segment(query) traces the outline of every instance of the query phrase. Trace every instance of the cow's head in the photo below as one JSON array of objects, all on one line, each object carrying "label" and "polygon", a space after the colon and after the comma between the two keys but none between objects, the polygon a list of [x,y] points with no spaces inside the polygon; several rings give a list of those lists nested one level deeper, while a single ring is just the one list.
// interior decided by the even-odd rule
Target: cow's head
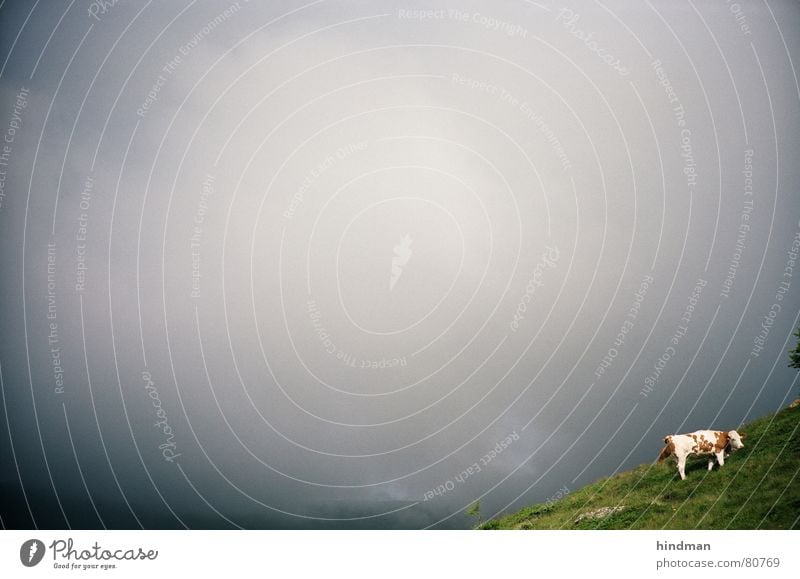
[{"label": "cow's head", "polygon": [[730,445],[732,450],[743,448],[744,445],[742,440],[746,435],[738,433],[736,430],[732,430],[727,433],[728,435]]}]

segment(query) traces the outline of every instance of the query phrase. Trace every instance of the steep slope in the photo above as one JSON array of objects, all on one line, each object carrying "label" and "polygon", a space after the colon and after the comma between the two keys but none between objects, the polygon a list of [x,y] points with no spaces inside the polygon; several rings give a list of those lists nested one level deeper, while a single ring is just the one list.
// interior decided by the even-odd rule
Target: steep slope
[{"label": "steep slope", "polygon": [[[644,464],[632,470],[599,480],[553,503],[532,505],[512,514],[483,523],[482,529],[800,529],[800,405],[756,420],[741,427],[738,431],[746,433],[745,448],[732,453],[721,469],[717,466],[710,472],[706,472],[707,458],[690,457],[686,469],[687,479],[681,482],[673,458],[661,464]],[[661,448],[654,448],[654,458]]]}]

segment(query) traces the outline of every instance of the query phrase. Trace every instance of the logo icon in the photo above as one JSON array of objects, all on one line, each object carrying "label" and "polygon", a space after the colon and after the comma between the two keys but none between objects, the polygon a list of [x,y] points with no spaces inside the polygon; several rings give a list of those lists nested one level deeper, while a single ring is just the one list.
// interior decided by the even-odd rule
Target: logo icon
[{"label": "logo icon", "polygon": [[408,262],[412,255],[411,245],[414,240],[407,234],[401,238],[398,244],[393,247],[394,255],[392,258],[392,262],[390,282],[390,292],[394,287],[402,274],[403,268]]},{"label": "logo icon", "polygon": [[20,559],[23,565],[27,567],[33,567],[40,563],[45,554],[45,546],[43,542],[37,539],[29,539],[23,543],[20,549]]}]

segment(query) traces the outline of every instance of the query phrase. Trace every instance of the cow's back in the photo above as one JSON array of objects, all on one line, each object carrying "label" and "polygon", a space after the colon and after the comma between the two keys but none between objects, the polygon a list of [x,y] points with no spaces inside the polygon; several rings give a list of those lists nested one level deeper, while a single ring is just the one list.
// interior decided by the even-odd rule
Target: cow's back
[{"label": "cow's back", "polygon": [[699,454],[716,453],[722,451],[728,443],[728,438],[727,433],[711,430],[699,430],[685,435],[690,438],[692,442],[692,447],[690,451],[695,454]]}]

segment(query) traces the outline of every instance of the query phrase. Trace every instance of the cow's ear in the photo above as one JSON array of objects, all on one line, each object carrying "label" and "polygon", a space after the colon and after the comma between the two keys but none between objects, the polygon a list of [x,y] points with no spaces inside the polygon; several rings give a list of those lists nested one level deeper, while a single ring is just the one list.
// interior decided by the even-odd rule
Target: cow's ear
[{"label": "cow's ear", "polygon": [[739,435],[740,439],[744,439],[746,436],[746,434],[744,433],[740,433]]}]

